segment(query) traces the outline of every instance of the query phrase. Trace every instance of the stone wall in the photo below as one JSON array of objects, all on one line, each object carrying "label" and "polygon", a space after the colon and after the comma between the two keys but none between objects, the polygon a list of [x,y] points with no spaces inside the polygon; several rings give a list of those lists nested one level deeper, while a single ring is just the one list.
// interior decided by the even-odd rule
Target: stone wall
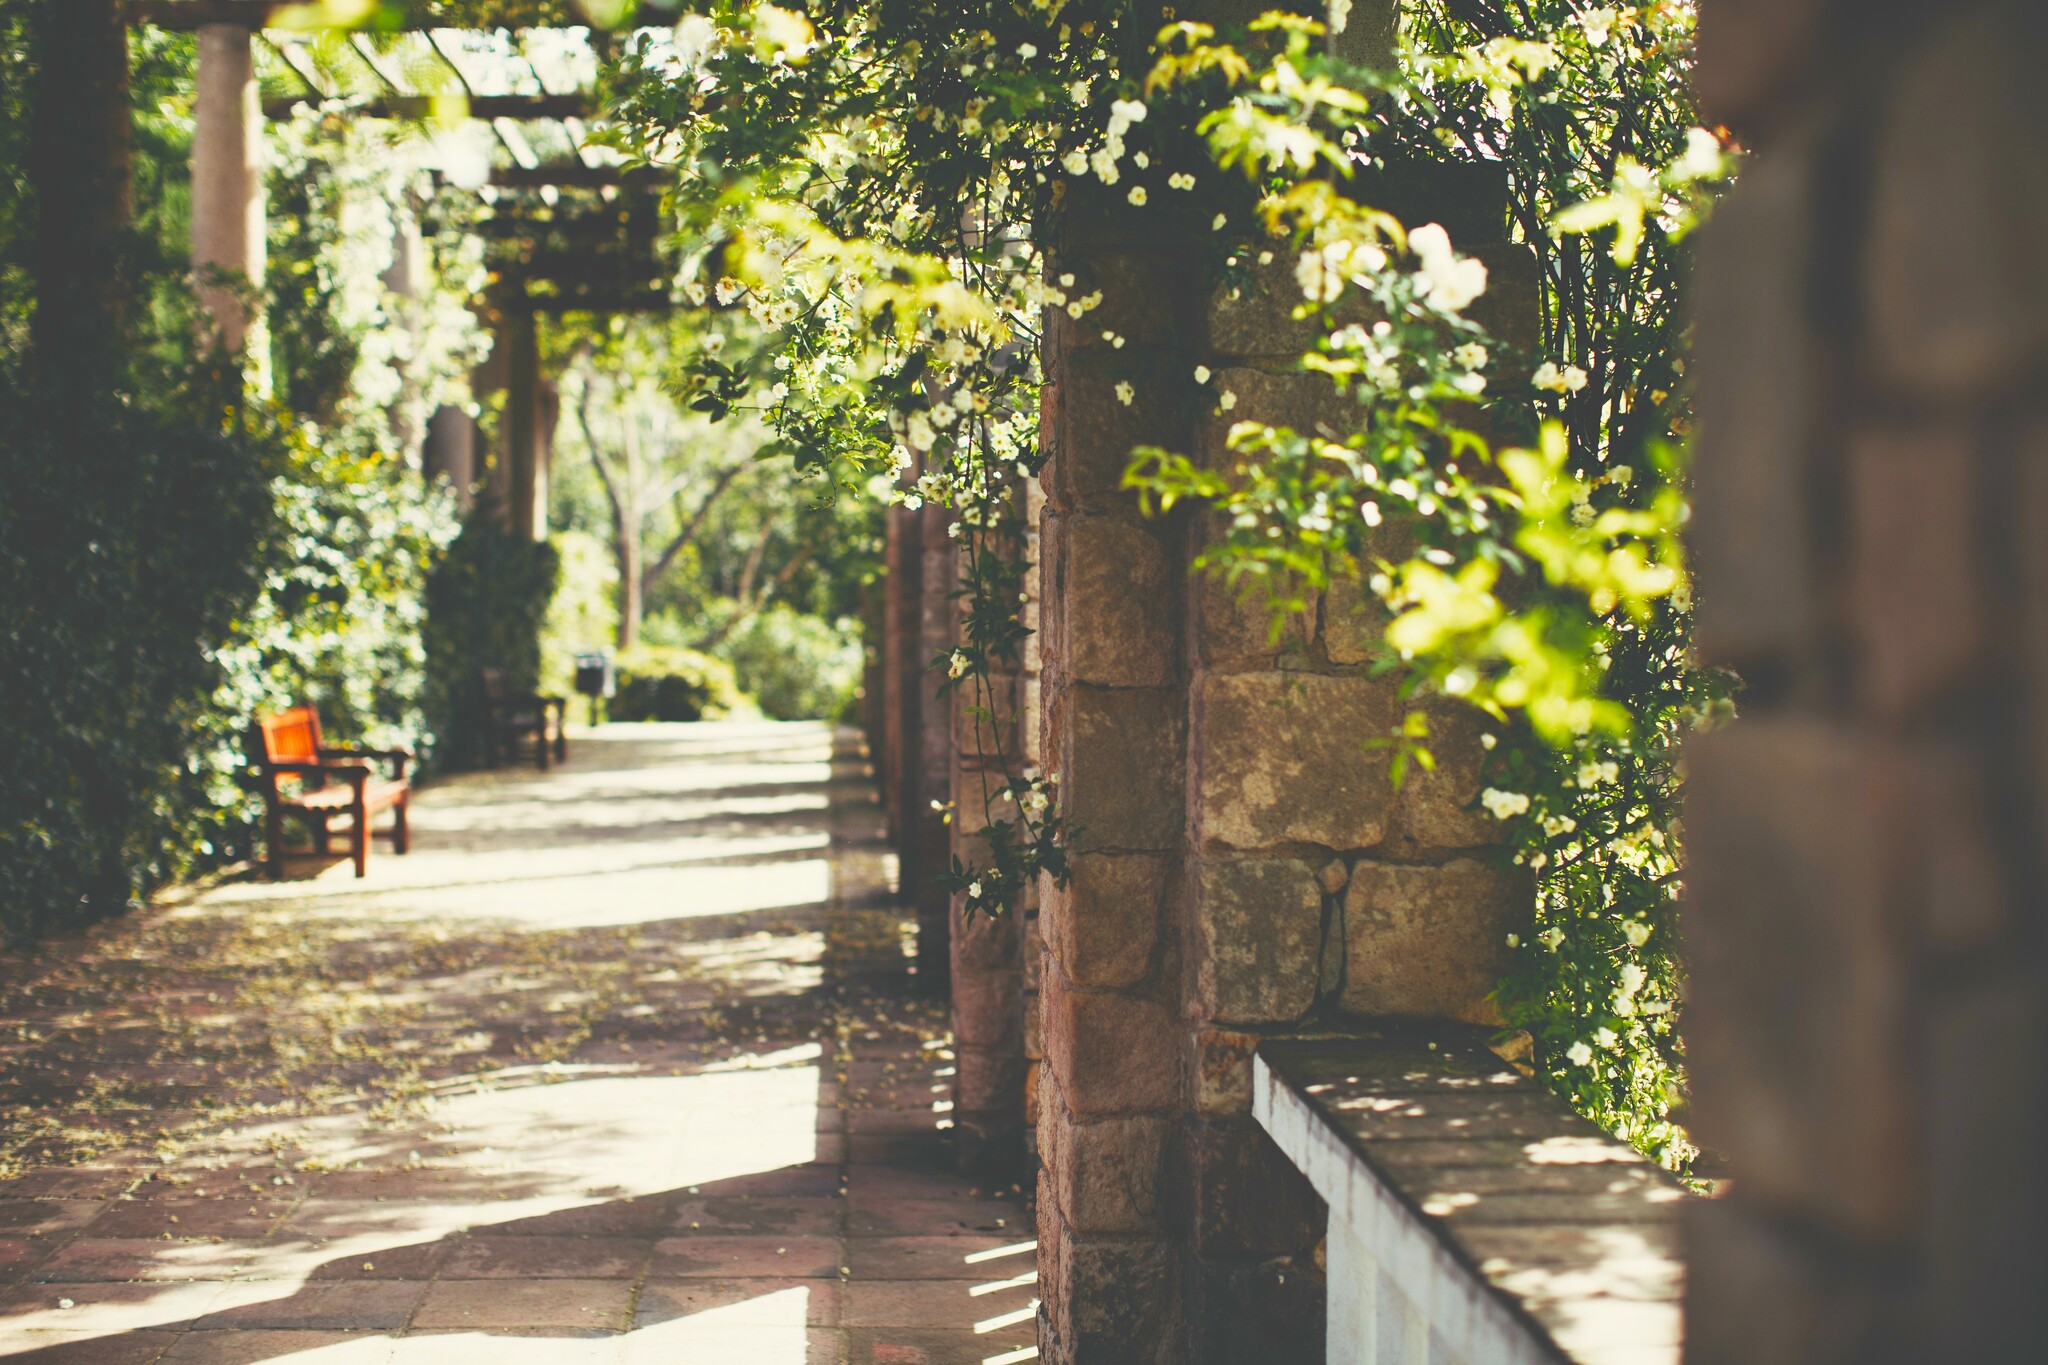
[{"label": "stone wall", "polygon": [[1703,2],[1700,82],[1708,119],[1730,124],[1758,153],[1705,236],[1698,285],[1697,557],[1702,655],[1740,668],[1747,684],[1740,723],[1695,741],[1691,752],[1688,1043],[1698,1136],[1737,1172],[1732,1196],[1696,1210],[1688,1356],[1700,1365],[2048,1359],[2048,1220],[2039,1143],[2048,1070],[2042,919],[2048,900],[2048,387],[2048,140],[2037,101],[2048,14],[2030,2],[1871,7],[1809,0]]},{"label": "stone wall", "polygon": [[[952,905],[952,989],[956,1063],[953,1110],[956,1157],[963,1171],[1009,1180],[1019,1174],[1024,1150],[1026,1076],[1021,907],[1001,917],[966,916],[961,896]],[[957,687],[949,696],[954,731],[952,856],[965,866],[985,866],[988,861],[980,836],[991,818],[1015,819],[1019,813],[1004,793],[1010,778],[1023,775],[1026,753],[1022,732],[1025,681],[1021,657],[1016,668],[992,673],[985,685]],[[1013,489],[1001,525],[981,546],[1014,565],[1029,554],[1028,498],[1021,480]],[[958,617],[968,608],[964,599],[952,604]],[[1025,605],[1021,599],[1010,606],[1021,615]]]},{"label": "stone wall", "polygon": [[[1273,289],[1188,288],[1209,273],[1200,224],[1113,204],[1074,209],[1053,268],[1104,301],[1080,322],[1054,313],[1046,345],[1043,689],[1044,749],[1076,828],[1071,885],[1042,888],[1044,1072],[1038,1093],[1043,1358],[1059,1362],[1321,1360],[1321,1309],[1314,1263],[1322,1206],[1251,1117],[1251,1056],[1261,1039],[1358,1030],[1366,1017],[1401,1015],[1487,1021],[1509,933],[1528,916],[1527,888],[1485,858],[1493,822],[1469,810],[1478,788],[1478,729],[1462,708],[1430,708],[1440,768],[1394,789],[1376,740],[1391,733],[1403,711],[1394,680],[1372,677],[1369,662],[1382,620],[1360,584],[1340,584],[1273,639],[1264,606],[1189,570],[1209,527],[1198,518],[1147,519],[1118,487],[1133,446],[1158,443],[1221,464],[1232,421],[1350,424],[1327,380],[1292,372],[1303,348],[1290,273],[1276,264]],[[1214,372],[1207,390],[1193,380],[1198,364]]]}]

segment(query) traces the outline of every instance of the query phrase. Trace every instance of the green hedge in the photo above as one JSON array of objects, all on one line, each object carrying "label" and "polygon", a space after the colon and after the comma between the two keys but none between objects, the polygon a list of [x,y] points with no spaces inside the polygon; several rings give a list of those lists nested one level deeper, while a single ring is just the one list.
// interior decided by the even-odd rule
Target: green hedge
[{"label": "green hedge", "polygon": [[211,707],[224,673],[219,646],[261,592],[260,551],[276,525],[270,487],[274,454],[233,434],[145,414],[116,401],[37,410],[10,396],[0,398],[0,709],[8,734],[0,749],[0,932],[16,942],[59,924],[119,913],[154,885],[205,860],[189,836],[208,789],[197,755],[217,726]]},{"label": "green hedge", "polygon": [[622,652],[617,663],[618,691],[607,709],[608,718],[619,721],[691,721],[720,718],[748,708],[730,664],[689,649],[641,644]]},{"label": "green hedge", "polygon": [[485,667],[503,670],[513,685],[531,690],[539,681],[542,628],[560,575],[559,557],[551,545],[517,538],[480,516],[467,525],[427,581],[425,634],[426,680],[423,705],[427,726],[434,739],[430,760],[437,767],[459,769],[477,766],[482,759],[483,737],[476,673]]}]

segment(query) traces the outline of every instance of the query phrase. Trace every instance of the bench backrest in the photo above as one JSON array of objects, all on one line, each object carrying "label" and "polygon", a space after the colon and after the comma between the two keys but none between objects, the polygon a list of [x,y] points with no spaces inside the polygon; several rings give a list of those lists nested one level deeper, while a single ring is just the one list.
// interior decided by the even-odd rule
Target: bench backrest
[{"label": "bench backrest", "polygon": [[321,733],[317,713],[312,707],[296,707],[273,716],[259,716],[255,725],[261,736],[265,759],[272,763],[309,763],[318,761],[321,744]]}]

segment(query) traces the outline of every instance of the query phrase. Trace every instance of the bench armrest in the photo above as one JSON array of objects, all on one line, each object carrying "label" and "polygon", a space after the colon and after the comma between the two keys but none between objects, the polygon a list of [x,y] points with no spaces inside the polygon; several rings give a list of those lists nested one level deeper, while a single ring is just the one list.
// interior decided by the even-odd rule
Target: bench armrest
[{"label": "bench armrest", "polygon": [[322,760],[380,759],[392,764],[395,778],[404,780],[408,765],[414,761],[417,755],[407,747],[375,748],[364,746],[332,746],[320,748],[319,753]]},{"label": "bench armrest", "polygon": [[292,774],[307,776],[338,777],[360,790],[374,773],[373,765],[366,761],[274,762],[266,761],[254,766],[261,777],[273,780],[278,776]]}]

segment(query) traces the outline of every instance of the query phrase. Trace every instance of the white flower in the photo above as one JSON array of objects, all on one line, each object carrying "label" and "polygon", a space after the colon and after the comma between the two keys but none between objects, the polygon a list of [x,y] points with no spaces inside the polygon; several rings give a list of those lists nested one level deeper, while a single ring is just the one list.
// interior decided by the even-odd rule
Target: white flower
[{"label": "white flower", "polygon": [[1112,102],[1108,136],[1114,138],[1119,137],[1133,124],[1144,121],[1148,113],[1147,106],[1140,100],[1119,100]]},{"label": "white flower", "polygon": [[1615,1048],[1619,1041],[1618,1035],[1611,1029],[1603,1027],[1595,1031],[1593,1042],[1599,1047],[1605,1050],[1611,1050]]},{"label": "white flower", "polygon": [[922,451],[929,449],[935,440],[935,433],[927,416],[921,412],[913,412],[906,421],[906,442],[912,450]]},{"label": "white flower", "polygon": [[1089,160],[1087,152],[1079,147],[1068,152],[1062,160],[1062,166],[1069,174],[1078,175],[1086,173],[1089,166]]},{"label": "white flower", "polygon": [[1707,129],[1695,127],[1688,131],[1686,152],[1670,167],[1670,175],[1674,180],[1689,182],[1715,175],[1722,170],[1723,154],[1719,140]]},{"label": "white flower", "polygon": [[1460,311],[1484,293],[1487,282],[1487,268],[1479,261],[1458,256],[1445,229],[1432,222],[1409,233],[1409,245],[1419,261],[1417,276],[1428,301],[1450,313]]},{"label": "white flower", "polygon": [[1600,7],[1586,11],[1580,18],[1580,23],[1590,44],[1595,47],[1603,47],[1608,40],[1613,26],[1620,16],[1617,10],[1611,7]]},{"label": "white flower", "polygon": [[1140,185],[1131,188],[1127,197],[1130,204],[1139,207],[1145,206],[1148,198],[1147,191],[1144,186]]},{"label": "white flower", "polygon": [[1073,101],[1078,105],[1084,105],[1089,101],[1090,83],[1087,79],[1075,80],[1067,89]]},{"label": "white flower", "polygon": [[1144,169],[1148,168],[1150,163],[1148,154],[1142,151],[1133,154],[1132,159],[1135,165],[1140,169]]},{"label": "white flower", "polygon": [[1237,395],[1232,391],[1226,390],[1219,395],[1218,401],[1220,409],[1227,411],[1234,409],[1237,403]]},{"label": "white flower", "polygon": [[1027,42],[1019,44],[1015,53],[1021,58],[1027,60],[1034,58],[1038,55],[1038,50],[1035,45]]},{"label": "white flower", "polygon": [[1587,386],[1589,379],[1587,372],[1577,366],[1566,366],[1562,376],[1564,388],[1571,392],[1577,392],[1582,390]]},{"label": "white flower", "polygon": [[1519,948],[1521,939],[1519,934],[1510,932],[1506,936],[1506,945],[1512,949]]},{"label": "white flower", "polygon": [[[1538,941],[1554,952],[1561,944],[1564,938],[1563,931],[1553,926],[1538,936]],[[1532,861],[1532,866],[1536,866],[1540,869],[1540,859]]]},{"label": "white flower", "polygon": [[1116,395],[1122,404],[1128,406],[1134,402],[1135,390],[1130,381],[1120,381],[1115,387]]},{"label": "white flower", "polygon": [[1207,384],[1212,375],[1211,370],[1205,365],[1197,365],[1192,373],[1197,384]]},{"label": "white flower", "polygon": [[1525,793],[1511,792],[1488,787],[1481,795],[1481,803],[1496,819],[1505,820],[1513,816],[1525,813],[1530,809],[1530,797]]},{"label": "white flower", "polygon": [[1574,1067],[1585,1067],[1592,1061],[1592,1051],[1583,1040],[1574,1043],[1566,1052],[1566,1058]]},{"label": "white flower", "polygon": [[1458,347],[1453,353],[1454,360],[1463,367],[1469,370],[1477,370],[1485,367],[1489,358],[1488,352],[1485,346],[1476,342],[1469,342]]},{"label": "white flower", "polygon": [[1176,172],[1168,176],[1168,183],[1170,187],[1177,190],[1190,191],[1194,189],[1196,184],[1196,178],[1192,173]]},{"label": "white flower", "polygon": [[956,679],[962,676],[967,670],[969,666],[969,661],[966,655],[959,651],[955,651],[951,656],[948,669],[949,677]]},{"label": "white flower", "polygon": [[1212,231],[1220,231],[1227,225],[1227,215],[1219,212],[1212,220]]},{"label": "white flower", "polygon": [[713,293],[720,305],[730,305],[743,291],[743,286],[736,280],[728,276],[716,281]]},{"label": "white flower", "polygon": [[1368,501],[1360,504],[1360,515],[1368,527],[1377,527],[1382,524],[1383,518],[1381,510],[1376,502]]},{"label": "white flower", "polygon": [[978,880],[969,884],[967,890],[967,894],[970,899],[979,899],[983,893],[982,883]]},{"label": "white flower", "polygon": [[1631,996],[1637,993],[1646,982],[1647,974],[1643,967],[1635,963],[1627,963],[1622,966],[1619,973],[1622,983],[1622,993]]},{"label": "white flower", "polygon": [[1540,390],[1561,393],[1565,391],[1565,384],[1561,369],[1553,362],[1545,361],[1533,374],[1531,378],[1532,385]]},{"label": "white flower", "polygon": [[1120,177],[1120,172],[1116,164],[1115,154],[1107,147],[1098,150],[1089,157],[1089,165],[1097,177],[1106,186],[1115,184]]},{"label": "white flower", "polygon": [[1623,934],[1632,947],[1640,948],[1648,941],[1651,931],[1648,925],[1639,920],[1631,920],[1624,923]]}]

